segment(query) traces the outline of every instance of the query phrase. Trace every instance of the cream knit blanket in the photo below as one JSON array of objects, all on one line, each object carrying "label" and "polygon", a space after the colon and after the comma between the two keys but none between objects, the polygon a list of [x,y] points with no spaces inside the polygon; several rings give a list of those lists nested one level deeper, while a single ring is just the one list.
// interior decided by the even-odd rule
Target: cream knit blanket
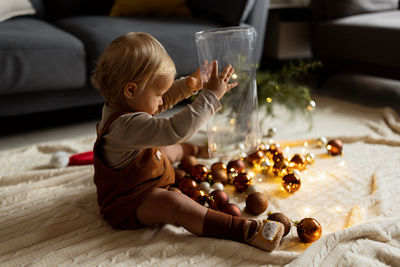
[{"label": "cream knit blanket", "polygon": [[[313,127],[310,131],[300,119],[290,122],[281,118],[275,122],[279,124],[276,140],[281,143],[287,153],[312,152],[316,155],[316,163],[302,173],[302,185],[299,191],[290,195],[280,189],[279,179],[257,175],[255,182],[262,192],[268,195],[269,203],[268,211],[257,217],[265,218],[267,212],[279,211],[284,213],[293,221],[308,217],[316,218],[323,226],[323,238],[310,245],[300,243],[294,226],[276,251],[270,253],[233,241],[198,237],[175,225],[163,225],[132,231],[120,231],[112,229],[99,216],[93,179],[93,166],[68,167],[63,169],[51,168],[48,163],[53,153],[60,150],[73,154],[91,150],[95,136],[36,144],[22,148],[0,152],[0,266],[54,266],[58,265],[103,266],[115,265],[120,266],[184,266],[188,265],[205,266],[260,265],[279,266],[287,264],[295,266],[364,266],[400,265],[400,120],[391,109],[371,109],[326,98],[316,98],[318,106],[313,115]],[[341,139],[344,143],[343,156],[327,157],[325,150],[314,145],[316,139],[322,136]],[[235,193],[232,186],[225,186],[233,202],[244,208],[245,194]],[[200,132],[196,138],[204,137]],[[269,120],[267,125],[275,125]],[[253,217],[243,212],[246,217]]]}]

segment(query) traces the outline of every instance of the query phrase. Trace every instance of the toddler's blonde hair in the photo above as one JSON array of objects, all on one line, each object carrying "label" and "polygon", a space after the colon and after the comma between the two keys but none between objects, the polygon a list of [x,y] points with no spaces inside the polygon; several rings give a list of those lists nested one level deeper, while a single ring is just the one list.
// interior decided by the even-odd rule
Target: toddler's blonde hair
[{"label": "toddler's blonde hair", "polygon": [[152,82],[157,75],[175,74],[176,70],[173,61],[164,48],[155,38],[148,34],[140,32],[132,32],[119,37],[110,43],[99,58],[96,67],[93,72],[91,78],[92,85],[99,90],[106,102],[112,105],[124,105],[123,96],[123,90],[126,84],[133,81],[138,85],[138,90],[142,90],[147,84]]}]

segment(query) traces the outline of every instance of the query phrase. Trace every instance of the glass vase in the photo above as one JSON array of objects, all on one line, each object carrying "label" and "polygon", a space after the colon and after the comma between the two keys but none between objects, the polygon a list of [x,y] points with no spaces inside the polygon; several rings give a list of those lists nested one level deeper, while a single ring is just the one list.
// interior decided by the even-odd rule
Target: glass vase
[{"label": "glass vase", "polygon": [[220,29],[197,32],[195,37],[198,53],[199,62],[203,76],[207,76],[207,68],[205,62],[211,63],[213,60],[217,60],[219,73],[230,63],[234,68],[235,72],[231,79],[230,83],[237,82],[237,86],[226,93],[220,100],[222,109],[213,116],[208,122],[207,126],[209,154],[213,157],[218,157],[222,160],[236,158],[244,153],[247,154],[256,150],[260,143],[256,75],[255,46],[255,31],[253,27],[230,27]]}]

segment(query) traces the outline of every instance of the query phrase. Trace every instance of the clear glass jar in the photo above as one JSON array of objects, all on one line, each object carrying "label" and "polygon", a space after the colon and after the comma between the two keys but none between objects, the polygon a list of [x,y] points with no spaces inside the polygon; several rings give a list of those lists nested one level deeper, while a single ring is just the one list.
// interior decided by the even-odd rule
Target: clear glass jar
[{"label": "clear glass jar", "polygon": [[229,63],[235,68],[235,72],[230,83],[237,81],[238,85],[225,94],[221,101],[222,109],[218,112],[209,120],[207,124],[209,152],[212,157],[216,157],[228,159],[236,157],[244,153],[248,154],[256,150],[260,143],[256,75],[255,46],[255,29],[252,27],[229,27],[213,30],[203,31],[195,33],[195,39],[198,52],[199,62],[203,73],[206,77],[206,70],[204,62],[210,63],[214,60],[218,60],[218,71],[222,71]]}]

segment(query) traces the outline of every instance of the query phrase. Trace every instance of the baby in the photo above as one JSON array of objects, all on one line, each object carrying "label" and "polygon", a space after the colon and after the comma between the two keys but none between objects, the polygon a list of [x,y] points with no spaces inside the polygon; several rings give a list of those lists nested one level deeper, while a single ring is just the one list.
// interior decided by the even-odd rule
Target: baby
[{"label": "baby", "polygon": [[[201,205],[182,193],[168,190],[175,181],[174,171],[171,163],[181,160],[184,155],[195,155],[200,152],[198,147],[184,142],[194,135],[211,116],[221,108],[219,100],[229,90],[238,84],[229,82],[234,70],[231,65],[226,66],[219,74],[217,61],[212,61],[208,81],[203,84],[200,68],[190,76],[174,81],[176,71],[174,63],[162,45],[153,37],[145,33],[134,32],[122,36],[114,40],[105,50],[100,57],[91,79],[92,84],[99,90],[105,101],[101,120],[97,126],[97,139],[94,146],[94,164],[95,170],[94,179],[97,189],[97,195],[101,213],[106,221],[116,228],[125,229],[136,229],[144,226],[165,223],[177,223],[192,233],[202,236],[229,239],[247,243],[268,251],[273,250],[280,242],[283,232],[283,225],[277,222],[254,220],[233,216],[213,210]],[[170,118],[163,118],[154,116],[201,89],[203,89],[194,102]]]}]

